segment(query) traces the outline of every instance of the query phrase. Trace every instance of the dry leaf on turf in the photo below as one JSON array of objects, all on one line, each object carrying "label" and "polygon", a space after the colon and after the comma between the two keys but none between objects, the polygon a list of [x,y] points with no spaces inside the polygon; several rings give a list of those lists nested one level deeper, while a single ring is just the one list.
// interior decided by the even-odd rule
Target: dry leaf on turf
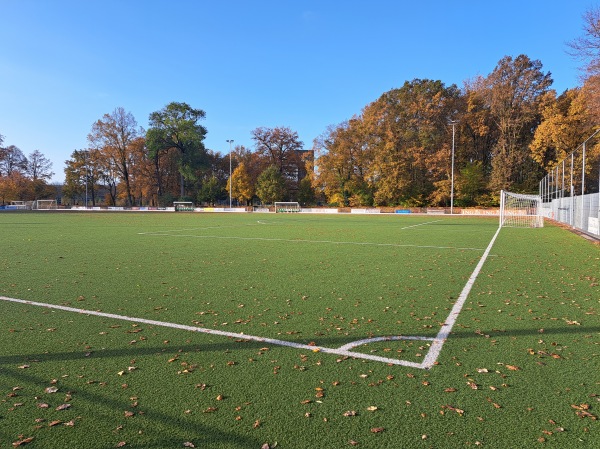
[{"label": "dry leaf on turf", "polygon": [[33,437],[27,437],[29,438],[24,438],[16,441],[11,444],[15,447],[18,447],[29,443],[35,438]]},{"label": "dry leaf on turf", "polygon": [[70,404],[64,403],[66,404],[62,404],[55,408],[57,409],[54,410],[60,411],[65,410],[71,407],[71,404]]},{"label": "dry leaf on turf", "polygon": [[380,433],[384,431],[386,429],[383,427],[375,427],[370,429],[370,431],[373,433]]}]

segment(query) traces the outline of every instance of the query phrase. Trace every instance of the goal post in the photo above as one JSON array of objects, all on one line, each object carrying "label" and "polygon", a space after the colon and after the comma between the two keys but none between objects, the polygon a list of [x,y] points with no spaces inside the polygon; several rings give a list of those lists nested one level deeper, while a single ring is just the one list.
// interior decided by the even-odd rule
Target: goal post
[{"label": "goal post", "polygon": [[515,193],[502,190],[500,197],[500,227],[523,227],[534,228],[543,227],[543,219],[541,207],[541,197],[538,195],[532,195]]},{"label": "goal post", "polygon": [[41,200],[41,199],[33,202],[32,207],[32,209],[37,210],[56,210],[57,208],[57,203],[56,199],[45,199]]},{"label": "goal post", "polygon": [[275,202],[275,212],[278,213],[289,213],[300,212],[301,208],[298,202]]}]

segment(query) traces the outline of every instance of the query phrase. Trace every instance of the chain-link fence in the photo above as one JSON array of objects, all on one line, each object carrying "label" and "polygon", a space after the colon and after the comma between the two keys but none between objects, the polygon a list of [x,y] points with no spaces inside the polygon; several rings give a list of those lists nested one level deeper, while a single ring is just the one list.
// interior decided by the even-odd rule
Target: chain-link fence
[{"label": "chain-link fence", "polygon": [[599,129],[584,142],[566,158],[558,163],[542,180],[539,187],[544,217],[550,218],[595,236],[600,236],[600,148],[597,144]]}]

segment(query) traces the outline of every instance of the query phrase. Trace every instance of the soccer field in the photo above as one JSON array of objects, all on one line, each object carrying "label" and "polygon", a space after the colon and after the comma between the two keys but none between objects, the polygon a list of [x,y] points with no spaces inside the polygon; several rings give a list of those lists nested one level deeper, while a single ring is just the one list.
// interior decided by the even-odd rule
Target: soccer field
[{"label": "soccer field", "polygon": [[550,447],[598,447],[598,404],[600,248],[553,225],[540,229],[498,229],[497,219],[436,216],[265,214],[62,213],[0,213],[2,233],[0,295],[2,342],[0,346],[0,380],[5,400],[0,405],[0,448],[19,444],[48,448],[69,446],[94,448],[138,447],[297,448],[328,447],[520,447],[541,442]]}]

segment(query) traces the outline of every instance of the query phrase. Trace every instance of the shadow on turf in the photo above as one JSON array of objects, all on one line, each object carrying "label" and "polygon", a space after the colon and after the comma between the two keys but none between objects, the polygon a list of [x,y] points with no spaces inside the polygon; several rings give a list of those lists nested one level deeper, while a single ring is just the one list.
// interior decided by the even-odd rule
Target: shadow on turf
[{"label": "shadow on turf", "polygon": [[[262,443],[257,440],[228,432],[219,431],[201,424],[193,416],[188,419],[183,419],[167,415],[156,409],[141,407],[144,413],[142,418],[155,422],[160,422],[165,429],[177,428],[182,435],[190,435],[188,440],[192,440],[196,447],[206,447],[211,444],[226,444],[232,447],[249,448],[259,448]],[[82,419],[86,419],[86,415],[79,415],[83,410],[76,410],[77,401],[88,401],[90,409],[98,408],[99,405],[114,410],[114,423],[122,421],[123,411],[131,409],[131,401],[120,401],[108,398],[81,388],[74,388],[73,396],[76,412]],[[39,385],[40,391],[48,386],[48,380],[28,373],[21,369],[8,368],[3,366],[0,372],[4,375],[13,378],[20,384],[26,382],[33,385]],[[146,440],[143,445],[137,445],[133,442],[127,442],[127,447],[159,448],[172,447],[182,447],[184,440],[166,435],[161,439],[156,439],[149,444]],[[115,442],[120,440],[118,433],[112,432],[110,436]],[[2,435],[5,440],[10,441],[10,435]],[[65,448],[77,442],[66,442]],[[101,417],[107,416],[103,411],[97,415]],[[93,438],[102,438],[100,434],[95,434]],[[22,429],[15,429],[16,433],[22,433]],[[43,434],[36,438],[42,440]],[[12,439],[17,439],[14,434]]]},{"label": "shadow on turf", "polygon": [[[172,343],[168,345],[143,347],[141,342],[126,349],[101,349],[88,351],[43,353],[33,354],[0,356],[0,367],[12,364],[20,364],[34,360],[39,362],[50,361],[60,361],[120,357],[130,357],[150,355],[162,355],[168,356],[174,353],[196,353],[200,356],[205,353],[230,351],[238,349],[251,350],[258,350],[266,346],[273,349],[279,346],[273,344],[250,340],[244,341],[235,341],[221,336],[222,341],[214,342],[179,345]],[[464,328],[451,333],[449,340],[456,339],[480,338],[481,336],[500,337],[533,336],[600,333],[600,326],[566,326],[554,328],[545,328],[540,333],[540,328],[530,329],[515,329],[511,330],[499,329]],[[347,335],[337,337],[323,337],[314,339],[319,346],[333,348],[337,348],[351,341]],[[295,340],[299,343],[307,344],[308,340]],[[302,350],[287,347],[286,350]]]}]

